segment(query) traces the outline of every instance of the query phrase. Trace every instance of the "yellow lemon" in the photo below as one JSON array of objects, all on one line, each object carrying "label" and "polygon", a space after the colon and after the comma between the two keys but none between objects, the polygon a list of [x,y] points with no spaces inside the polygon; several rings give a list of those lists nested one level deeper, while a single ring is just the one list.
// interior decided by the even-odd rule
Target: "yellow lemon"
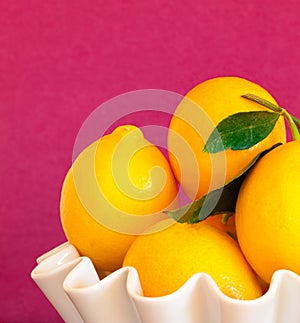
[{"label": "yellow lemon", "polygon": [[142,233],[154,224],[165,218],[164,210],[177,206],[177,185],[168,162],[159,149],[144,138],[140,129],[131,125],[117,127],[111,134],[104,136],[83,150],[75,161],[67,174],[62,187],[60,206],[62,225],[67,238],[78,250],[81,255],[90,257],[98,271],[112,271],[120,267],[126,252],[138,234]]},{"label": "yellow lemon", "polygon": [[204,222],[194,224],[181,224],[177,223],[170,227],[162,231],[151,234],[138,237],[131,246],[124,260],[123,266],[132,266],[137,269],[144,295],[152,297],[166,295],[175,291],[179,288],[195,273],[202,272],[209,274],[215,281],[221,290],[230,297],[238,299],[253,299],[262,295],[262,291],[257,277],[246,261],[235,240],[231,238],[228,234]]},{"label": "yellow lemon", "polygon": [[275,148],[259,160],[247,176],[241,187],[236,206],[236,228],[239,243],[244,254],[250,264],[261,278],[270,283],[274,271],[281,269],[288,269],[300,274],[300,205],[299,201],[300,193],[300,141],[293,141]]},{"label": "yellow lemon", "polygon": [[228,182],[237,177],[259,153],[271,147],[278,142],[285,142],[286,136],[284,122],[282,116],[270,134],[263,140],[251,148],[246,150],[228,150],[214,154],[210,154],[202,151],[209,136],[215,127],[224,119],[230,115],[240,112],[264,110],[267,109],[258,104],[241,97],[243,94],[252,93],[273,103],[276,103],[272,96],[262,87],[245,79],[236,77],[219,77],[211,79],[199,84],[189,91],[176,109],[169,126],[169,131],[168,146],[170,157],[171,166],[177,179],[188,196],[193,199],[199,198],[206,194],[211,190],[223,186],[224,182]]}]

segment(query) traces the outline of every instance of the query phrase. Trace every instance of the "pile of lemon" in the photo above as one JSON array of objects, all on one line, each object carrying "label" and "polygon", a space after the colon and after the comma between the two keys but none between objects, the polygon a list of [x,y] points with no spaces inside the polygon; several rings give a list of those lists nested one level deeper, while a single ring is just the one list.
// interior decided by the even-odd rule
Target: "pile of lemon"
[{"label": "pile of lemon", "polygon": [[[212,128],[231,115],[242,112],[267,110],[262,105],[243,98],[243,94],[250,93],[277,105],[272,96],[259,85],[238,77],[220,77],[205,81],[194,87],[176,109],[169,126],[168,148],[169,152],[168,160],[158,148],[145,139],[140,129],[131,125],[120,126],[110,134],[104,136],[81,152],[67,174],[62,188],[60,208],[62,225],[68,241],[76,247],[81,255],[90,257],[100,276],[124,266],[134,266],[137,270],[145,296],[163,296],[176,291],[196,272],[205,272],[212,277],[224,294],[237,299],[256,299],[264,293],[275,270],[288,269],[300,274],[300,202],[300,141],[286,142],[286,131],[284,119],[281,115],[270,134],[250,148],[237,150],[229,149],[214,154],[205,152],[204,147]],[[257,156],[278,143],[283,144],[273,149],[258,160],[246,175],[238,194],[234,214],[228,218],[221,214],[216,214],[196,223],[178,223],[169,217],[165,211],[178,208],[178,189],[179,185],[192,200],[198,200],[212,190],[217,189],[237,178]],[[197,116],[199,111],[210,121],[206,124]]]}]

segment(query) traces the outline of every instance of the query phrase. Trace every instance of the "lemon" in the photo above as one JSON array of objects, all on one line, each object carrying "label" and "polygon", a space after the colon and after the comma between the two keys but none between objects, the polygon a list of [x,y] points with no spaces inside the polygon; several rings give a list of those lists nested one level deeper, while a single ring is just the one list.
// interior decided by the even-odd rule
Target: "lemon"
[{"label": "lemon", "polygon": [[278,121],[272,132],[263,140],[248,150],[228,150],[214,154],[203,152],[204,146],[210,134],[221,121],[230,115],[240,112],[267,110],[258,104],[240,97],[244,94],[251,93],[276,104],[274,98],[263,88],[259,85],[242,78],[229,76],[210,79],[197,85],[188,92],[176,109],[169,126],[168,147],[171,165],[175,175],[187,195],[193,200],[201,197],[211,190],[221,187],[226,183],[237,177],[258,154],[277,143],[286,141],[286,133],[282,116]]},{"label": "lemon", "polygon": [[202,272],[209,274],[215,281],[223,293],[230,297],[237,299],[254,299],[262,295],[262,291],[256,275],[246,261],[236,241],[224,232],[204,222],[194,224],[183,224],[177,223],[170,227],[162,231],[151,234],[138,237],[131,246],[126,255],[123,265],[136,267],[140,279],[142,288],[145,296],[154,297],[167,295],[175,291],[179,288],[195,273]]},{"label": "lemon", "polygon": [[80,254],[90,258],[98,271],[112,271],[122,266],[123,259],[128,249],[137,236],[161,220],[166,218],[164,210],[177,206],[177,185],[168,162],[159,149],[144,138],[140,129],[131,125],[125,125],[117,128],[110,134],[104,136],[93,143],[81,152],[66,175],[61,192],[60,209],[62,226],[67,238],[78,250]]},{"label": "lemon", "polygon": [[250,264],[261,278],[270,283],[274,271],[281,269],[288,269],[296,273],[300,274],[300,234],[300,205],[299,201],[300,193],[300,141],[293,141],[275,148],[259,160],[247,176],[241,187],[236,206],[236,229],[239,243],[244,254]]}]

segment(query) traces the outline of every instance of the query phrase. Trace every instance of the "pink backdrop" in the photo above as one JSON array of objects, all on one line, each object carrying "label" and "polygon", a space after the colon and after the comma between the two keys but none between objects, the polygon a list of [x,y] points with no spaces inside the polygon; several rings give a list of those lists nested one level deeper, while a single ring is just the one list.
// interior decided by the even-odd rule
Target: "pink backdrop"
[{"label": "pink backdrop", "polygon": [[0,178],[1,183],[0,224],[0,247],[1,255],[0,278],[1,287],[0,308],[0,322],[61,322],[60,318],[29,277],[35,265],[35,258],[46,251],[65,241],[60,224],[58,211],[60,188],[65,174],[71,163],[73,145],[78,130],[85,119],[99,104],[121,93],[138,89],[153,88],[170,90],[184,94],[197,83],[211,77],[223,75],[236,75],[258,82],[269,90],[283,106],[300,115],[299,5],[298,1],[244,1],[189,1],[139,1],[53,0],[49,1],[31,0],[1,0],[0,5],[0,139],[1,145]]}]

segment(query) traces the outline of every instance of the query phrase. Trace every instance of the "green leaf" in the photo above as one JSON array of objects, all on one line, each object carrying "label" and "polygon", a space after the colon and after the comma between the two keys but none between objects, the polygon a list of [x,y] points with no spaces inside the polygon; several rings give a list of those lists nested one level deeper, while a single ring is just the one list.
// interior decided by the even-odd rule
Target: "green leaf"
[{"label": "green leaf", "polygon": [[196,223],[206,219],[209,216],[222,213],[226,213],[230,214],[235,212],[235,207],[240,187],[246,175],[250,169],[260,158],[271,150],[280,145],[280,142],[269,149],[264,151],[256,156],[242,172],[235,178],[226,184],[225,186],[210,192],[206,195],[201,198],[190,203],[180,208],[173,210],[169,211],[165,211],[165,213],[176,221],[182,223],[186,222],[189,223]]},{"label": "green leaf", "polygon": [[250,148],[268,136],[273,129],[280,115],[279,113],[266,111],[251,111],[249,112],[242,112],[231,115],[220,122],[210,135],[203,150],[204,152],[215,153],[228,149],[237,150],[242,150]]},{"label": "green leaf", "polygon": [[243,180],[245,176],[240,176],[223,187],[210,192],[206,195],[201,198],[186,205],[181,208],[174,210],[165,212],[176,221],[182,223],[186,222],[189,223],[196,223],[206,219],[208,216],[216,214],[225,213],[234,213],[235,209],[235,205],[239,190]]},{"label": "green leaf", "polygon": [[293,140],[300,140],[300,128],[299,130],[300,121],[299,119],[292,115],[285,109],[281,108],[281,107],[270,102],[253,94],[247,93],[249,94],[246,94],[242,95],[242,97],[257,103],[273,111],[277,112],[284,117],[284,118],[288,124],[291,131],[292,136]]}]

